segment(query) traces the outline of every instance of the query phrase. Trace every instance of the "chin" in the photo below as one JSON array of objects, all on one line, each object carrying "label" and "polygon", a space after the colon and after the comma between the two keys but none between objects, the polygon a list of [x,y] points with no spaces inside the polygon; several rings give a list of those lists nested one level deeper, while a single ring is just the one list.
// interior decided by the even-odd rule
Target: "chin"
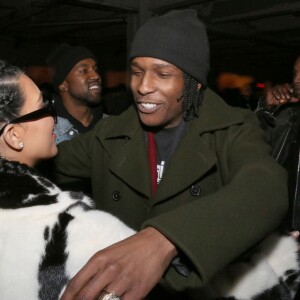
[{"label": "chin", "polygon": [[52,154],[50,158],[51,158],[57,155],[58,151],[58,149],[55,144],[55,149],[54,149]]},{"label": "chin", "polygon": [[58,152],[58,150],[56,146],[57,145],[54,145],[51,150],[48,154],[44,159],[50,159],[56,156]]},{"label": "chin", "polygon": [[143,115],[140,114],[140,120],[142,124],[148,127],[158,127],[162,126],[163,122],[162,122],[156,118],[154,118]]},{"label": "chin", "polygon": [[145,126],[153,129],[154,130],[159,130],[164,128],[173,127],[170,122],[167,122],[163,120],[159,119],[148,118],[144,118],[140,117],[140,119],[141,123]]},{"label": "chin", "polygon": [[90,107],[92,108],[94,107],[98,107],[96,106],[100,105],[101,101],[100,95],[99,97],[93,98],[89,100],[86,104]]}]

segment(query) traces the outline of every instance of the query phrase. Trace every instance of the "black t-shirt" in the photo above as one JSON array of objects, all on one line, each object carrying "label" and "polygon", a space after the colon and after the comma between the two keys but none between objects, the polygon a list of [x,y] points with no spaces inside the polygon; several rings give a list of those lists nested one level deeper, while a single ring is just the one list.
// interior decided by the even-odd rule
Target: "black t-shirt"
[{"label": "black t-shirt", "polygon": [[69,113],[63,104],[61,99],[57,97],[55,102],[57,113],[58,116],[63,118],[68,119],[73,126],[79,133],[83,133],[87,132],[93,128],[96,124],[97,122],[103,118],[103,114],[102,105],[96,106],[98,107],[91,108],[91,110],[93,117],[92,122],[86,127]]},{"label": "black t-shirt", "polygon": [[170,128],[166,128],[162,130],[155,133],[155,138],[157,149],[157,184],[161,181],[164,171],[179,142],[182,138],[186,131],[187,126],[186,122],[182,121],[178,126]]}]

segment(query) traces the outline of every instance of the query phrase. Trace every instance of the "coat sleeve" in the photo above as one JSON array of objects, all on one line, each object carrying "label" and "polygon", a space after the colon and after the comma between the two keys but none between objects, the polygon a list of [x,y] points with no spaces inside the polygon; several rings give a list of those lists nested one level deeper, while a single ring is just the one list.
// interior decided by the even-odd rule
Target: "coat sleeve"
[{"label": "coat sleeve", "polygon": [[171,267],[164,276],[165,281],[176,291],[197,291],[206,284],[220,271],[231,262],[265,237],[277,227],[286,213],[288,205],[287,186],[287,178],[285,170],[276,163],[269,154],[270,148],[264,141],[264,133],[260,128],[255,116],[248,112],[244,112],[244,123],[236,125],[214,132],[214,138],[216,142],[216,150],[219,162],[218,166],[223,182],[223,186],[215,192],[207,196],[200,197],[195,201],[189,202],[173,210],[148,220],[142,226],[152,226],[156,228],[176,245],[182,259],[190,266],[191,274],[187,277],[182,276]]},{"label": "coat sleeve", "polygon": [[78,182],[84,180],[84,178],[89,179],[91,175],[91,171],[90,148],[90,144],[93,139],[97,125],[94,129],[84,134],[80,134],[76,136],[71,140],[65,141],[58,144],[58,155],[54,158],[52,163],[53,177],[54,181],[59,185],[69,187],[70,183]]}]

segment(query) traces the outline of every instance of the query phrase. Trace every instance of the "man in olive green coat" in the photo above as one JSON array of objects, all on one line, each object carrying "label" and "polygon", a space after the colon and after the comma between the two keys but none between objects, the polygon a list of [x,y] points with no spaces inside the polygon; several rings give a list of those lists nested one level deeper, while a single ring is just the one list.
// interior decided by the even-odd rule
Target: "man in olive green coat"
[{"label": "man in olive green coat", "polygon": [[192,10],[171,11],[163,16],[150,19],[137,33],[134,39],[130,55],[131,69],[131,86],[136,104],[121,115],[104,119],[90,132],[59,145],[59,154],[55,162],[59,182],[65,183],[83,178],[91,178],[93,197],[98,208],[108,211],[139,232],[131,237],[97,253],[70,283],[62,299],[96,299],[120,299],[124,300],[151,299],[206,299],[203,287],[221,270],[268,235],[279,225],[287,210],[286,173],[269,155],[270,148],[264,143],[264,136],[254,115],[248,111],[230,107],[212,91],[205,88],[209,64],[209,47],[204,25]]}]

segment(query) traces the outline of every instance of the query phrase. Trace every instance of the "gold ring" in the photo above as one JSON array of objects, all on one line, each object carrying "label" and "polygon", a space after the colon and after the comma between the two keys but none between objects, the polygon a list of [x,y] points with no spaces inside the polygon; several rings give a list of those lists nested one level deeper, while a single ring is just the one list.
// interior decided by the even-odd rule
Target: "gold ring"
[{"label": "gold ring", "polygon": [[104,290],[101,294],[97,299],[98,300],[122,300],[121,297],[116,294],[108,292]]},{"label": "gold ring", "polygon": [[286,99],[283,97],[279,99],[279,102],[282,103],[286,102]]}]

